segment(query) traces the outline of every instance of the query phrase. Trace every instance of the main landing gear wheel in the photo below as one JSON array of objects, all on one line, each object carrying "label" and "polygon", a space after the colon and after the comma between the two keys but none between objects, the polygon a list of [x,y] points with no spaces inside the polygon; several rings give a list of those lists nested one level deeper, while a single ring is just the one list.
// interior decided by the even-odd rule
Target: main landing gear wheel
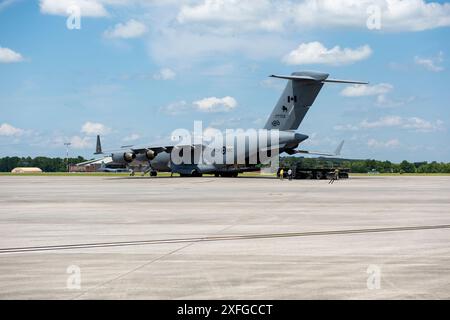
[{"label": "main landing gear wheel", "polygon": [[196,170],[193,170],[191,174],[181,174],[180,172],[180,177],[201,177],[204,175],[200,173]]},{"label": "main landing gear wheel", "polygon": [[193,170],[191,174],[192,177],[202,177],[203,175],[196,170]]}]

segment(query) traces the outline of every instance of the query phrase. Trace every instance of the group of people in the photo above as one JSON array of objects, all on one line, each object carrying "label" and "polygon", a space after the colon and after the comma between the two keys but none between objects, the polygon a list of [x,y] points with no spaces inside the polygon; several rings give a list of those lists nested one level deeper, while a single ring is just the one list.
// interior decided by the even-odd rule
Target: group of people
[{"label": "group of people", "polygon": [[[333,181],[339,180],[339,169],[336,169],[332,172],[331,177],[329,183],[329,184],[333,184],[335,182]],[[279,176],[280,180],[284,180],[285,176],[285,172],[283,168],[281,168],[279,172]],[[287,178],[290,180],[294,179],[293,178],[293,174],[292,169],[289,168],[287,172]]]},{"label": "group of people", "polygon": [[[293,178],[293,173],[291,169],[288,169],[287,174],[287,178],[290,180],[294,179]],[[280,180],[284,180],[284,169],[281,169],[279,173],[279,176]]]}]

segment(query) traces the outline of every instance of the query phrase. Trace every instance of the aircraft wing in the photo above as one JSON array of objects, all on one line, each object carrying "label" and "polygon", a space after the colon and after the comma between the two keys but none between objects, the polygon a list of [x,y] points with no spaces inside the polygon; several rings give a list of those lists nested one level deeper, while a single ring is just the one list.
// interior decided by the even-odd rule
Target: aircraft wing
[{"label": "aircraft wing", "polygon": [[173,146],[163,146],[165,147],[159,146],[150,146],[144,147],[142,146],[138,147],[134,147],[132,146],[128,149],[131,151],[137,154],[144,153],[150,150],[154,151],[156,153],[160,153],[165,151],[169,152],[172,150]]},{"label": "aircraft wing", "polygon": [[329,157],[340,156],[342,148],[344,144],[344,141],[342,141],[333,153],[325,152],[308,151],[304,150],[293,150],[293,153],[291,154],[307,154],[323,156]]},{"label": "aircraft wing", "polygon": [[204,145],[200,144],[196,145],[184,145],[172,144],[174,145],[158,146],[149,146],[131,147],[130,150],[131,151],[137,154],[144,153],[150,150],[154,151],[157,155],[157,153],[166,152],[170,153],[174,148],[186,148],[190,147],[192,149],[204,148]]},{"label": "aircraft wing", "polygon": [[101,145],[100,136],[97,136],[97,140],[96,151],[94,154],[98,155],[103,154],[119,152],[131,152],[137,154],[142,154],[147,152],[151,150],[157,154],[162,152],[166,152],[170,153],[175,147],[182,148],[189,147],[193,149],[204,148],[204,145],[181,145],[174,143],[168,143],[162,146],[157,146],[147,145],[139,146],[129,145],[121,146],[119,149],[103,150]]}]

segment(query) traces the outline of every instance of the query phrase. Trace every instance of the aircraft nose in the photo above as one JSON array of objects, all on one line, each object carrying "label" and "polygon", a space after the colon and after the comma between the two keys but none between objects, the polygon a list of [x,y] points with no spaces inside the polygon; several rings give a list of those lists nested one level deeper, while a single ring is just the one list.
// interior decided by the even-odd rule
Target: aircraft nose
[{"label": "aircraft nose", "polygon": [[294,140],[295,138],[296,142],[300,143],[304,141],[309,138],[308,136],[303,134],[295,133]]}]

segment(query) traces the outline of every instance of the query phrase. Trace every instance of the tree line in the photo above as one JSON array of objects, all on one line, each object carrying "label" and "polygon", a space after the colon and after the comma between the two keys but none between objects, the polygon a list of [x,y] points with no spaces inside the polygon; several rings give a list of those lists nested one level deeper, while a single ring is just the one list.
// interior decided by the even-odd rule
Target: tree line
[{"label": "tree line", "polygon": [[290,167],[295,165],[302,168],[328,168],[341,167],[350,169],[350,172],[357,173],[379,172],[380,173],[450,173],[450,163],[435,162],[409,162],[405,160],[400,163],[394,163],[389,161],[367,160],[360,160],[331,158],[314,158],[292,157],[283,157],[279,160],[282,166]]},{"label": "tree line", "polygon": [[80,156],[76,158],[68,158],[68,162],[66,158],[60,158],[38,157],[33,158],[29,157],[8,157],[0,158],[0,172],[9,172],[13,169],[17,167],[37,167],[41,169],[45,172],[63,172],[67,171],[67,164],[76,164],[87,160]]},{"label": "tree line", "polygon": [[[351,172],[356,173],[378,172],[381,173],[450,173],[450,163],[434,162],[409,162],[405,160],[400,163],[394,163],[389,161],[367,160],[359,160],[332,158],[314,158],[292,157],[280,157],[280,165],[286,167],[291,167],[295,165],[302,168],[328,168],[341,167],[350,169]],[[67,171],[67,163],[71,164],[75,164],[86,161],[83,157],[79,156],[76,158],[69,158],[68,163],[66,158],[60,158],[38,157],[33,158],[29,157],[8,157],[0,158],[0,172],[8,172],[17,167],[36,167],[40,168],[45,172],[62,172]]]}]

